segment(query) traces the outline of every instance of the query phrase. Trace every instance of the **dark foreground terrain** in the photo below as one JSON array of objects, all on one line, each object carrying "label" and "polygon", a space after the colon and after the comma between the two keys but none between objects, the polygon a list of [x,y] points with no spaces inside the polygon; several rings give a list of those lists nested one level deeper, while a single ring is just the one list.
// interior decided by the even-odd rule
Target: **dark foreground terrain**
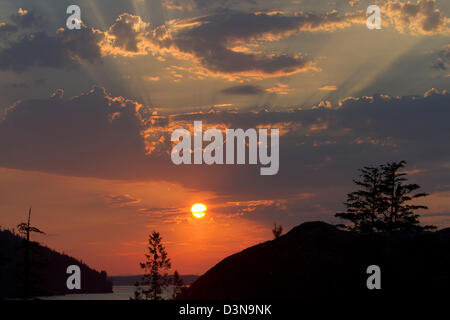
[{"label": "dark foreground terrain", "polygon": [[[144,275],[126,275],[122,276],[113,276],[109,278],[114,286],[133,286],[138,282],[142,281]],[[196,275],[180,275],[181,279],[183,283],[183,285],[190,285],[196,280],[200,277]],[[172,281],[173,277],[174,276],[169,276],[169,282]]]},{"label": "dark foreground terrain", "polygon": [[[35,242],[32,242],[30,248],[30,296],[60,295],[74,292],[67,289],[66,283],[67,279],[70,275],[66,274],[67,267],[71,265],[76,265],[80,267],[81,271],[81,290],[77,290],[76,293],[108,293],[112,292],[112,285],[104,271],[100,272],[92,269],[80,261],[67,255],[59,253],[46,247],[42,246]],[[24,273],[25,268],[24,263],[24,240],[18,236],[7,230],[0,231],[0,299],[6,299],[19,298],[23,296]]]},{"label": "dark foreground terrain", "polygon": [[[361,298],[379,296],[403,298],[410,296],[450,295],[450,228],[435,232],[402,232],[367,234],[358,234],[340,230],[334,226],[321,222],[308,222],[294,228],[286,234],[277,239],[254,246],[224,259],[193,283],[179,299],[306,299],[329,298],[346,299],[351,304],[350,296]],[[369,276],[366,272],[369,265],[378,265],[381,269],[381,290],[367,290],[366,281]]]}]

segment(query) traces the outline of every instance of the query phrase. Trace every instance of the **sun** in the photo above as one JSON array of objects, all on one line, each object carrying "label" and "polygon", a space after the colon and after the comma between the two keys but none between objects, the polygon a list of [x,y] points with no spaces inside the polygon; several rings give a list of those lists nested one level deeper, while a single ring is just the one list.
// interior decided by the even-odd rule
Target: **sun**
[{"label": "sun", "polygon": [[207,208],[204,204],[198,203],[196,204],[194,204],[191,208],[192,215],[196,218],[200,219],[204,217],[205,216],[205,212],[207,209]]}]

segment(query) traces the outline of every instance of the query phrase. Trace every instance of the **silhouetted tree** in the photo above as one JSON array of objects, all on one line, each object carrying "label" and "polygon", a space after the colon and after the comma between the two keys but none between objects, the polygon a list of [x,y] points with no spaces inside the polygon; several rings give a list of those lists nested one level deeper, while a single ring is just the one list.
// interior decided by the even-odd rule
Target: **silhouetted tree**
[{"label": "silhouetted tree", "polygon": [[20,223],[17,227],[19,233],[24,239],[24,295],[23,299],[28,299],[30,294],[30,248],[31,244],[30,240],[30,236],[32,232],[44,234],[46,233],[35,227],[31,226],[31,207],[28,213],[28,218],[27,222]]},{"label": "silhouetted tree", "polygon": [[171,267],[171,263],[165,248],[162,243],[162,238],[158,232],[154,231],[149,237],[148,244],[148,249],[149,253],[145,255],[146,257],[146,261],[140,264],[141,268],[145,271],[143,279],[140,283],[136,283],[136,289],[134,299],[139,300],[143,299],[148,300],[162,300],[161,296],[162,290],[168,286],[168,276],[167,272]]},{"label": "silhouetted tree", "polygon": [[274,223],[274,229],[273,227],[272,231],[274,238],[275,239],[279,238],[281,236],[283,229],[281,225],[276,225],[278,224]]},{"label": "silhouetted tree", "polygon": [[175,299],[183,290],[183,281],[178,272],[178,271],[175,270],[172,281],[173,287],[173,293],[172,298]]},{"label": "silhouetted tree", "polygon": [[380,168],[374,167],[365,167],[360,170],[360,178],[352,181],[362,189],[348,194],[347,197],[347,201],[344,203],[347,208],[346,212],[338,213],[335,216],[351,221],[354,224],[347,229],[364,232],[371,232],[376,230],[377,225],[379,225],[380,214],[385,210],[385,205],[383,200],[382,187],[382,174]]},{"label": "silhouetted tree", "polygon": [[406,165],[405,161],[388,163],[377,167],[365,167],[359,171],[361,172],[359,179],[353,180],[361,189],[348,194],[345,204],[347,208],[346,212],[337,213],[335,216],[348,220],[352,223],[350,226],[340,226],[347,229],[360,232],[366,232],[404,230],[412,229],[417,230],[432,229],[434,226],[427,226],[423,227],[419,225],[419,215],[414,212],[419,209],[427,209],[427,206],[410,204],[411,200],[428,195],[425,193],[410,194],[421,187],[416,184],[406,184],[406,173],[399,171]]},{"label": "silhouetted tree", "polygon": [[410,201],[419,198],[427,196],[427,193],[412,193],[421,187],[417,184],[407,184],[406,173],[399,171],[406,166],[406,161],[402,161],[398,162],[394,162],[383,165],[381,167],[383,174],[383,180],[382,191],[384,198],[384,204],[386,208],[384,212],[382,228],[389,231],[394,230],[401,230],[412,229],[416,230],[435,229],[435,226],[427,226],[423,227],[419,225],[420,223],[418,218],[421,217],[414,212],[419,209],[428,209],[428,206],[410,204]]}]

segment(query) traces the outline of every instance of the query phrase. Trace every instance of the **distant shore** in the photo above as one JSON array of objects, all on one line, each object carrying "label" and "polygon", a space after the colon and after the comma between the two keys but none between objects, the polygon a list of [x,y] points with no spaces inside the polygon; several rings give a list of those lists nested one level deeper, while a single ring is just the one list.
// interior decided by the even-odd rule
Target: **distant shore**
[{"label": "distant shore", "polygon": [[[79,294],[73,293],[75,294],[56,295],[52,296],[36,297],[36,299],[43,300],[129,300],[134,296],[134,292],[136,288],[134,285],[113,285],[113,293],[97,293],[87,294],[83,293]],[[172,286],[169,286],[163,293],[163,299],[170,299],[172,295],[173,291]]]}]

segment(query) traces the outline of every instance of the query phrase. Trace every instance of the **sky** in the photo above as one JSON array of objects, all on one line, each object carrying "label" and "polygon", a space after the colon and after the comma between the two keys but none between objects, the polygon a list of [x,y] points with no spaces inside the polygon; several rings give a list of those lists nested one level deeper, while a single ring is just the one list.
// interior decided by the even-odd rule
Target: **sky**
[{"label": "sky", "polygon": [[[25,219],[28,207],[33,206],[33,224],[46,231],[46,235],[36,235],[35,240],[81,259],[91,266],[113,275],[136,274],[143,259],[148,234],[155,230],[161,233],[174,268],[183,274],[201,274],[227,256],[255,244],[271,239],[273,223],[281,224],[286,231],[303,222],[320,220],[338,224],[334,214],[344,209],[343,204],[361,167],[406,159],[409,179],[431,195],[421,201],[430,207],[421,213],[423,224],[450,227],[450,50],[450,2],[445,0],[345,0],[327,1],[305,0],[89,0],[0,1],[0,227],[12,228]],[[255,165],[174,165],[170,160],[171,134],[177,128],[192,129],[194,121],[202,120],[204,128],[280,128],[280,165],[278,175],[262,176]],[[80,30],[66,29],[67,7],[73,4],[80,6],[82,26]],[[366,8],[374,3],[381,8],[381,29],[368,30]],[[189,211],[193,203],[204,203],[209,208],[204,219],[195,219]]]}]

